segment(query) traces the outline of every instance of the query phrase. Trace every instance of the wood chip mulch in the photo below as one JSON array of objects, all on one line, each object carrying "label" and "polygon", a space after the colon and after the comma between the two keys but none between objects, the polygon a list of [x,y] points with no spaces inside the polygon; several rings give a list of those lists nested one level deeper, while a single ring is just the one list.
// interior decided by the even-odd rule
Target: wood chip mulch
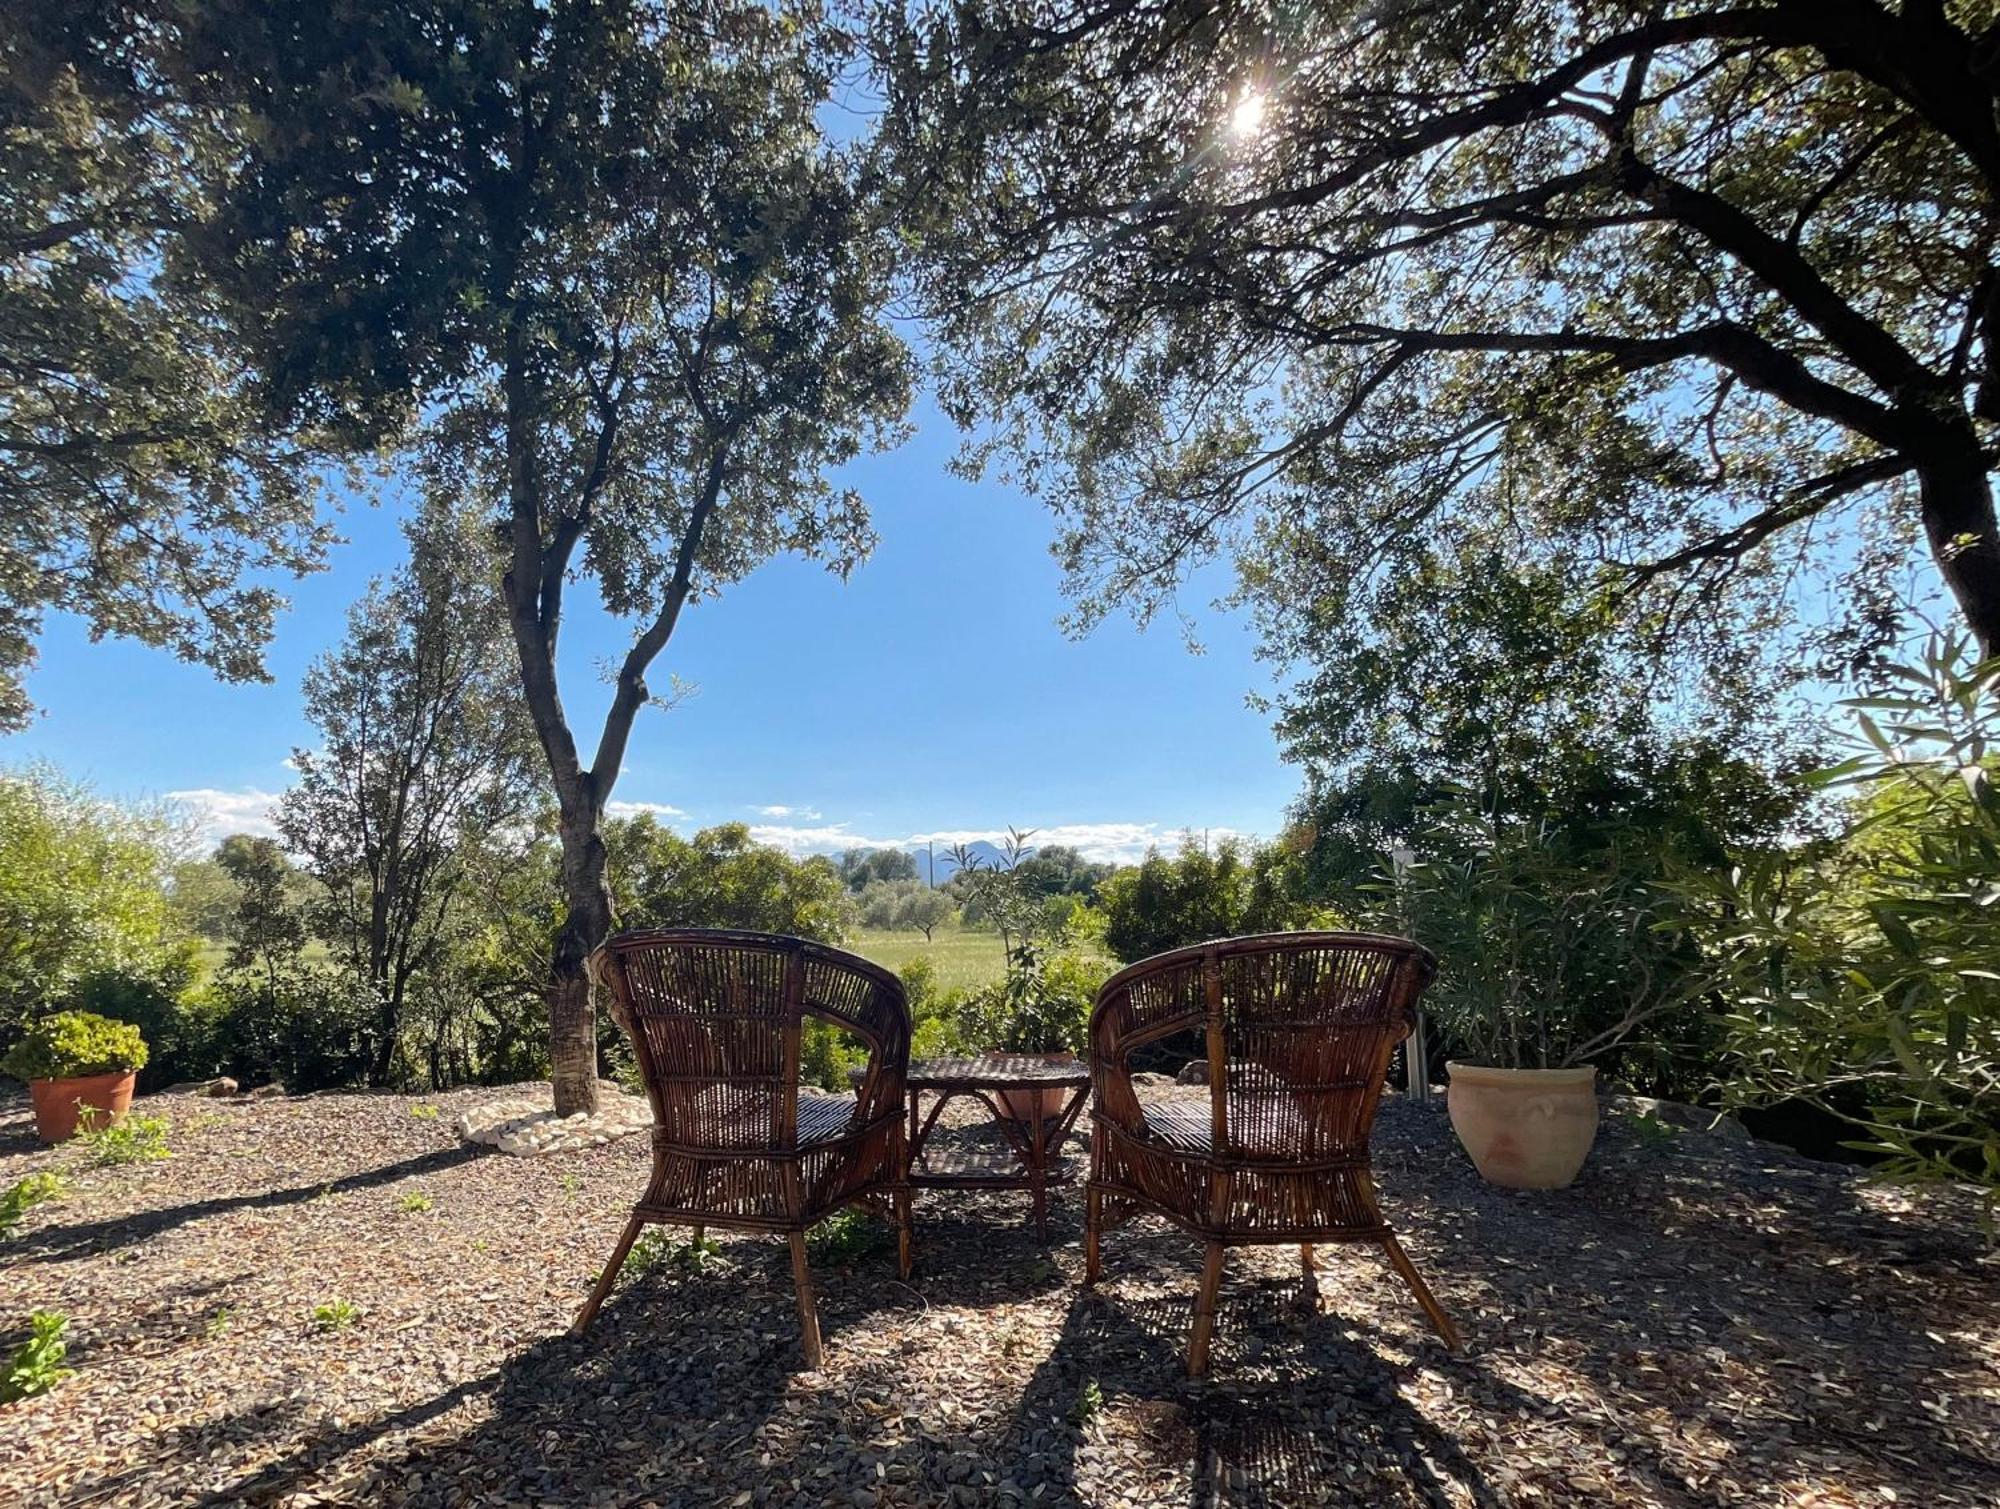
[{"label": "wood chip mulch", "polygon": [[[16,1344],[32,1308],[68,1313],[76,1375],[51,1393],[0,1409],[0,1504],[721,1505],[1755,1505],[1988,1509],[2000,1503],[2000,1266],[1963,1191],[1894,1192],[1772,1146],[1693,1131],[1664,1136],[1610,1117],[1581,1182],[1568,1192],[1513,1195],[1481,1183],[1438,1114],[1392,1098],[1377,1129],[1378,1184],[1409,1249],[1468,1337],[1463,1355],[1444,1352],[1379,1256],[1322,1248],[1322,1307],[1302,1304],[1295,1250],[1231,1253],[1211,1379],[1191,1384],[1180,1372],[1199,1249],[1150,1217],[1110,1234],[1101,1290],[1081,1290],[1080,1192],[1055,1195],[1051,1246],[1037,1245],[1022,1194],[919,1198],[917,1275],[900,1284],[888,1246],[819,1273],[827,1367],[803,1372],[784,1243],[725,1234],[721,1258],[694,1272],[664,1264],[619,1288],[585,1342],[563,1335],[644,1177],[645,1139],[531,1161],[457,1145],[456,1114],[507,1092],[481,1088],[432,1097],[350,1094],[231,1103],[163,1096],[174,1155],[164,1163],[88,1170],[76,1149],[37,1149],[20,1100],[0,1105],[0,1188],[40,1168],[66,1171],[72,1187],[0,1246],[0,1343]],[[356,1308],[351,1325],[321,1331],[310,1312],[338,1298]]]}]

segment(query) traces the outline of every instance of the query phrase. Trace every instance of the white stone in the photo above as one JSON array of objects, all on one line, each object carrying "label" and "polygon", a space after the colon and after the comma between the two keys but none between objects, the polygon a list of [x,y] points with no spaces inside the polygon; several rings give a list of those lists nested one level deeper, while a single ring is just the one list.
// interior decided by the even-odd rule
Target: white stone
[{"label": "white stone", "polygon": [[457,1130],[461,1140],[497,1148],[503,1152],[522,1157],[601,1146],[653,1124],[649,1102],[641,1098],[610,1091],[608,1086],[596,1115],[578,1112],[560,1118],[552,1109],[517,1099],[500,1101],[469,1109],[457,1119]]}]

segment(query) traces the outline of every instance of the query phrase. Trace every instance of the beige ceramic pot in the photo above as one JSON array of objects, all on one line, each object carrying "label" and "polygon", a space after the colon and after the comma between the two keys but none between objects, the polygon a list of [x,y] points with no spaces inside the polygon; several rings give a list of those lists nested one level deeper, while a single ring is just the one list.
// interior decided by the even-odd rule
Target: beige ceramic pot
[{"label": "beige ceramic pot", "polygon": [[1576,1178],[1592,1146],[1598,1123],[1594,1066],[1558,1069],[1506,1069],[1459,1063],[1449,1063],[1448,1110],[1454,1130],[1484,1179],[1506,1188],[1547,1189],[1566,1187]]}]

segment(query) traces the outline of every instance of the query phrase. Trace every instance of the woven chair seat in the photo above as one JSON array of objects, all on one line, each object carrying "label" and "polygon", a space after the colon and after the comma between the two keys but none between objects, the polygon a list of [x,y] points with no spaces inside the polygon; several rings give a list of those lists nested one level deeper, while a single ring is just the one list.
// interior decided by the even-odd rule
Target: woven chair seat
[{"label": "woven chair seat", "polygon": [[855,1130],[857,1099],[853,1094],[818,1096],[801,1095],[797,1104],[798,1130],[797,1140],[800,1147],[835,1141]]},{"label": "woven chair seat", "polygon": [[1212,1119],[1210,1106],[1205,1100],[1199,1103],[1159,1103],[1145,1108],[1144,1117],[1147,1130],[1177,1151],[1205,1157],[1212,1152]]}]

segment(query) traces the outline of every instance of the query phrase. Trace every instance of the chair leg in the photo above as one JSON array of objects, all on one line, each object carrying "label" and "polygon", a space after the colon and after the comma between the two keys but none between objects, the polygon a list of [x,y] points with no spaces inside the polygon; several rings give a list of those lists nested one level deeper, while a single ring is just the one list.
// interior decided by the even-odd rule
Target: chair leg
[{"label": "chair leg", "polygon": [[1087,1195],[1084,1286],[1095,1286],[1101,1275],[1101,1243],[1102,1197],[1100,1190],[1093,1184],[1087,1188]]},{"label": "chair leg", "polygon": [[1312,1244],[1301,1244],[1300,1248],[1303,1298],[1308,1305],[1317,1309],[1319,1297],[1319,1291],[1316,1266],[1315,1249]]},{"label": "chair leg", "polygon": [[896,1189],[894,1199],[898,1232],[898,1263],[899,1277],[905,1281],[910,1277],[913,1264],[913,1240],[912,1195],[909,1185],[905,1183]]},{"label": "chair leg", "polygon": [[1190,1377],[1202,1377],[1207,1370],[1225,1249],[1220,1242],[1211,1241],[1207,1245],[1201,1282],[1195,1303],[1193,1325],[1188,1356],[1188,1373]]},{"label": "chair leg", "polygon": [[789,1232],[789,1238],[802,1336],[802,1346],[808,1367],[816,1370],[821,1367],[823,1358],[820,1331],[812,1280],[807,1258],[805,1233],[799,1231]]},{"label": "chair leg", "polygon": [[1411,1291],[1433,1327],[1450,1350],[1457,1351],[1461,1346],[1460,1337],[1453,1323],[1393,1234],[1384,1233],[1381,1244],[1389,1260]]},{"label": "chair leg", "polygon": [[645,1222],[635,1213],[628,1222],[597,1282],[570,1330],[571,1336],[581,1336],[590,1326],[603,1302],[608,1296],[618,1277],[627,1256]]}]

